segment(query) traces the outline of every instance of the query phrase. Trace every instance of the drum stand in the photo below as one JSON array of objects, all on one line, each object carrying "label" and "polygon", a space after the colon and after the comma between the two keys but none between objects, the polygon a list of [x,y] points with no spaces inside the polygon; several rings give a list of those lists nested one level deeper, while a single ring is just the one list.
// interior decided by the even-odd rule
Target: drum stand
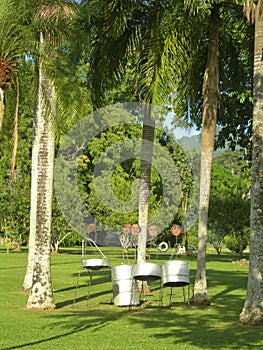
[{"label": "drum stand", "polygon": [[[186,303],[186,295],[185,288],[187,288],[187,304],[190,305],[190,284],[186,285],[188,286],[182,286],[182,292],[184,303]],[[175,288],[175,287],[170,287],[169,304],[170,309],[172,306],[172,300],[173,292],[173,288]],[[179,287],[176,287],[176,289],[177,288]]]},{"label": "drum stand", "polygon": [[[101,250],[93,240],[89,238],[87,238],[82,240],[82,253],[81,264],[78,275],[77,280],[73,304],[75,304],[77,296],[77,290],[79,286],[79,281],[82,269],[83,269],[87,270],[89,278],[89,280],[87,284],[87,304],[90,298],[90,297],[92,277],[91,271],[94,270],[99,270],[103,268],[109,267],[108,262],[108,261],[105,256]],[[86,249],[86,242],[88,241],[90,245],[97,249],[102,257],[102,259],[85,259]]]}]

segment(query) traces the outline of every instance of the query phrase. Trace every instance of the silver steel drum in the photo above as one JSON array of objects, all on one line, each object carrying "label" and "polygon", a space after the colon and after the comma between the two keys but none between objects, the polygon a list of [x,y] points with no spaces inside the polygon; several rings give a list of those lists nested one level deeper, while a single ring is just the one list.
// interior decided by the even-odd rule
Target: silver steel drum
[{"label": "silver steel drum", "polygon": [[120,265],[111,268],[111,274],[113,290],[114,305],[119,306],[139,305],[140,303],[138,287],[137,281],[132,278],[133,265]]},{"label": "silver steel drum", "polygon": [[109,267],[110,265],[108,260],[106,259],[92,258],[94,259],[82,259],[82,267],[85,268],[92,270],[99,270],[103,268]]},{"label": "silver steel drum", "polygon": [[133,274],[133,278],[137,280],[145,281],[149,281],[161,279],[162,273],[162,269],[160,265],[153,263],[147,262],[145,263],[141,263],[134,265]]},{"label": "silver steel drum", "polygon": [[189,285],[190,281],[189,274],[189,263],[184,261],[174,260],[168,262],[164,262],[162,265],[162,277],[163,285],[165,286],[178,287],[182,286]]}]

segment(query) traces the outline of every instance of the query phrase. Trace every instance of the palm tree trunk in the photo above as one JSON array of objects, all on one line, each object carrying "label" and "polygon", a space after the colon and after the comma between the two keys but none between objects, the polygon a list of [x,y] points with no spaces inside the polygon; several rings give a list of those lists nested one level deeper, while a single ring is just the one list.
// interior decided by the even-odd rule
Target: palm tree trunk
[{"label": "palm tree trunk", "polygon": [[43,128],[41,121],[42,121],[41,112],[40,108],[41,104],[39,90],[39,70],[36,66],[35,73],[36,84],[35,91],[35,104],[34,108],[33,131],[32,149],[31,168],[31,187],[30,210],[30,230],[28,248],[28,257],[27,266],[22,288],[22,292],[27,292],[31,289],[33,281],[34,260],[35,250],[35,236],[36,232],[37,212],[37,199],[38,177],[38,159],[40,144],[41,131]]},{"label": "palm tree trunk", "polygon": [[141,231],[138,237],[138,248],[137,263],[141,263],[145,262],[146,256],[147,230],[149,205],[150,191],[151,169],[152,159],[154,140],[154,133],[155,125],[154,121],[151,117],[151,106],[145,104],[144,108],[143,134],[142,135],[141,162],[141,178],[140,183],[139,206],[139,223]]},{"label": "palm tree trunk", "polygon": [[14,142],[12,156],[10,165],[11,175],[12,178],[15,182],[16,178],[16,174],[15,169],[17,152],[18,144],[18,121],[19,103],[20,94],[19,91],[19,79],[17,75],[16,79],[17,93],[16,104],[14,122],[14,127],[13,138]]},{"label": "palm tree trunk", "polygon": [[[54,150],[55,143],[53,122],[56,106],[56,95],[54,86],[45,69],[43,62],[40,59],[39,74],[39,89],[37,115],[38,119],[37,121],[40,133],[37,148],[39,152],[38,155],[37,167],[35,176],[37,177],[36,198],[36,207],[33,211],[36,215],[34,219],[35,223],[35,245],[34,264],[32,285],[27,304],[27,308],[44,309],[55,309],[51,279],[50,263],[51,241],[51,226],[52,208],[53,186]],[[40,34],[40,44],[44,50],[44,38]]]},{"label": "palm tree trunk", "polygon": [[202,135],[201,142],[201,159],[200,182],[199,220],[198,235],[198,243],[197,268],[195,280],[193,302],[197,304],[209,304],[206,275],[206,244],[207,234],[208,214],[212,161],[214,147],[214,143],[219,95],[219,65],[218,61],[219,23],[219,9],[217,5],[214,5],[211,15],[211,31],[208,49],[208,58],[204,76],[203,87],[203,94],[204,98],[203,105]]},{"label": "palm tree trunk", "polygon": [[247,325],[263,325],[263,238],[262,232],[263,224],[263,217],[262,213],[263,203],[263,94],[262,90],[263,82],[263,63],[262,59],[263,37],[263,27],[262,8],[262,1],[259,1],[255,11],[255,32],[254,55],[254,89],[253,93],[254,97],[253,116],[252,161],[252,175],[251,198],[250,233],[250,248],[249,271],[246,298],[242,312],[240,315],[240,323]]},{"label": "palm tree trunk", "polygon": [[71,17],[74,12],[70,2],[66,3],[62,0],[61,2],[49,3],[36,2],[36,12],[42,26],[44,21],[53,26],[54,31],[48,32],[46,29],[51,27],[47,26],[45,29],[45,38],[40,31],[40,38],[39,47],[40,51],[39,66],[36,70],[37,84],[35,100],[35,108],[34,115],[31,183],[30,233],[29,242],[29,249],[27,270],[22,289],[27,290],[31,288],[27,306],[30,308],[51,309],[55,308],[53,297],[50,272],[51,230],[52,203],[53,195],[53,183],[54,149],[55,145],[54,128],[53,122],[56,111],[56,92],[53,83],[48,74],[45,64],[48,55],[49,63],[56,59],[50,50],[59,44],[61,39],[60,34],[60,24]]}]

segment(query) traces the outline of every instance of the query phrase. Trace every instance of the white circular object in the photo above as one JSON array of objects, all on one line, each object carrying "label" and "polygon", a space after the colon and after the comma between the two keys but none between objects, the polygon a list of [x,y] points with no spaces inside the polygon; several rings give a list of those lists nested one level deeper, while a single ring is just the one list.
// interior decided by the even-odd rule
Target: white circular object
[{"label": "white circular object", "polygon": [[167,242],[162,242],[158,245],[158,249],[162,252],[166,252],[168,250],[168,246],[169,247]]}]

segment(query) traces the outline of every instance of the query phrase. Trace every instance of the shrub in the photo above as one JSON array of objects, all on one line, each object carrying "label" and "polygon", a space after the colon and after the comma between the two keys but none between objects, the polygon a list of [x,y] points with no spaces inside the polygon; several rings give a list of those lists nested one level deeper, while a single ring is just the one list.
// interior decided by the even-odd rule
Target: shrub
[{"label": "shrub", "polygon": [[225,236],[224,241],[225,239],[226,246],[227,248],[237,254],[242,255],[243,252],[246,248],[249,242],[249,236],[248,231],[245,232],[231,233]]}]

